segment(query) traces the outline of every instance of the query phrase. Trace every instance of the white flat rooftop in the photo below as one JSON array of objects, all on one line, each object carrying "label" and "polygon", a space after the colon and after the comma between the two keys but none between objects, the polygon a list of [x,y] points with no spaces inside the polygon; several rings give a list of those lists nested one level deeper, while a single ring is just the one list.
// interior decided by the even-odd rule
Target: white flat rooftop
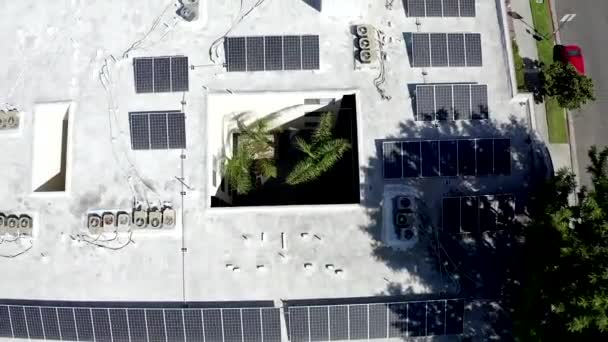
[{"label": "white flat rooftop", "polygon": [[[378,247],[379,228],[378,215],[383,186],[382,165],[378,158],[380,141],[393,138],[445,138],[461,136],[511,136],[517,146],[522,140],[526,117],[511,99],[506,56],[495,1],[478,1],[476,18],[419,18],[407,18],[401,1],[396,1],[393,10],[387,10],[381,0],[340,1],[354,7],[345,14],[318,12],[299,0],[267,0],[233,27],[241,1],[201,1],[202,15],[198,22],[186,23],[176,16],[173,1],[147,0],[144,5],[130,1],[22,1],[6,1],[0,14],[0,41],[6,42],[0,55],[0,101],[11,103],[23,111],[20,135],[0,135],[0,212],[32,213],[36,221],[32,249],[16,258],[0,258],[0,297],[75,300],[184,301],[266,300],[434,293],[453,290],[448,279],[437,271],[425,245],[401,253]],[[209,93],[336,91],[344,89],[357,90],[361,204],[329,206],[300,206],[273,208],[209,208],[207,138],[215,133],[207,126],[214,113],[206,110]],[[231,27],[230,36],[309,34],[320,35],[320,71],[226,72],[221,54],[213,63],[208,48]],[[134,243],[117,252],[74,241],[69,236],[82,232],[84,216],[89,209],[130,208],[135,193],[151,202],[170,200],[183,215],[181,227],[172,234],[133,234]],[[34,114],[38,103],[69,102],[72,126],[69,193],[36,195],[32,193]],[[423,83],[475,82],[488,85],[490,121],[434,125],[415,122],[408,85]],[[415,31],[428,32],[481,32],[484,66],[475,68],[426,68],[411,68],[402,34]],[[186,114],[186,158],[181,160],[181,150],[132,151],[128,117],[130,111],[183,110]],[[135,94],[132,57],[186,55],[193,68],[188,93]],[[354,71],[352,25],[370,23],[387,36],[386,92],[392,100],[382,100],[373,84],[378,70]],[[511,190],[521,184],[525,166],[515,158],[513,175],[496,180],[412,180],[435,217],[439,214],[439,198],[451,188],[471,188],[486,192]],[[11,254],[21,247],[2,243],[0,254]],[[188,187],[182,204],[182,185],[175,177],[183,177]],[[339,275],[326,268],[327,263],[344,272]],[[247,8],[256,1],[244,1]],[[236,273],[227,264],[240,268]]]}]

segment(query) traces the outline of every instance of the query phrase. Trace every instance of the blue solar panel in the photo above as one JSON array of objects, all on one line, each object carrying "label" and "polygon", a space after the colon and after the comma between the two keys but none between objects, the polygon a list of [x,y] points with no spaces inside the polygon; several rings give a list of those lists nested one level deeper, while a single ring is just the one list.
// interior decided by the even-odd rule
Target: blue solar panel
[{"label": "blue solar panel", "polygon": [[225,39],[227,71],[247,71],[246,56],[246,37],[229,37]]},{"label": "blue solar panel", "polygon": [[441,176],[450,177],[457,176],[458,172],[458,158],[457,141],[440,141],[439,145],[440,153],[440,170]]},{"label": "blue solar panel", "polygon": [[261,308],[262,315],[263,333],[263,342],[281,342],[281,333],[280,310],[277,308]]},{"label": "blue solar panel", "polygon": [[154,91],[153,70],[154,69],[153,62],[153,58],[135,58],[134,61],[134,69],[135,87],[136,93],[150,93]]},{"label": "blue solar panel", "polygon": [[161,58],[154,58],[154,70],[153,74],[154,84],[154,88],[155,92],[171,92],[171,74],[170,70],[171,62],[169,57],[163,57]]},{"label": "blue solar panel", "polygon": [[398,303],[394,304],[388,304],[389,311],[388,316],[389,320],[388,335],[390,337],[403,337],[407,336],[407,303]]},{"label": "blue solar panel", "polygon": [[219,309],[207,309],[203,311],[203,317],[205,337],[205,341],[223,341],[223,336],[221,310]]},{"label": "blue solar panel", "polygon": [[494,168],[495,174],[502,175],[509,175],[511,172],[511,144],[510,139],[496,139],[494,142]]},{"label": "blue solar panel", "polygon": [[165,318],[167,337],[167,341],[176,341],[178,342],[185,341],[184,325],[182,313],[182,310],[176,310],[165,310]]},{"label": "blue solar panel", "polygon": [[402,146],[403,162],[403,177],[417,177],[421,176],[421,142],[403,142]]},{"label": "blue solar panel", "polygon": [[440,175],[439,170],[439,141],[421,141],[422,165],[422,177],[436,177]]},{"label": "blue solar panel", "polygon": [[41,319],[41,315],[39,307],[24,307],[28,331],[30,338],[40,339],[44,339],[44,333]]},{"label": "blue solar panel", "polygon": [[369,307],[369,338],[386,338],[388,330],[388,315],[387,305],[383,304],[370,304]]},{"label": "blue solar panel", "polygon": [[368,322],[369,318],[368,313],[368,305],[350,305],[349,308],[350,332],[349,336],[351,340],[367,339],[368,335]]},{"label": "blue solar panel", "polygon": [[171,57],[171,79],[172,91],[174,92],[189,91],[188,57],[184,56],[178,56],[176,57]]},{"label": "blue solar panel", "polygon": [[140,115],[130,114],[129,119],[130,125],[131,139],[132,149],[137,150],[150,149],[149,121],[148,115]]},{"label": "blue solar panel", "polygon": [[477,196],[467,196],[465,197],[461,197],[461,231],[469,233],[477,233],[479,226],[479,204]]},{"label": "blue solar panel", "polygon": [[48,340],[59,340],[61,337],[58,318],[56,309],[51,307],[42,307],[41,309],[42,325],[43,323],[45,338]]},{"label": "blue solar panel", "polygon": [[127,309],[128,322],[129,326],[130,337],[132,341],[148,341],[147,325],[146,320],[145,311],[140,309]]},{"label": "blue solar panel", "polygon": [[224,335],[224,341],[229,342],[241,342],[243,338],[243,334],[241,324],[240,309],[224,309],[222,312],[222,316]]},{"label": "blue solar panel", "polygon": [[320,68],[320,57],[319,36],[311,35],[303,35],[302,38],[302,69],[307,70],[314,70]]},{"label": "blue solar panel", "polygon": [[77,340],[78,336],[76,324],[75,319],[75,314],[72,308],[57,308],[57,312],[61,336],[63,340]]},{"label": "blue solar panel", "polygon": [[330,331],[330,340],[334,341],[339,340],[344,340],[348,339],[349,328],[348,327],[349,324],[348,319],[348,306],[344,305],[340,305],[338,306],[330,306],[329,309]]},{"label": "blue solar panel", "polygon": [[461,176],[473,176],[476,174],[475,145],[475,140],[458,140],[458,154],[459,158],[458,162],[459,174]]},{"label": "blue solar panel", "polygon": [[442,228],[444,233],[451,234],[459,234],[461,231],[460,227],[461,217],[461,201],[459,197],[451,197],[447,198],[444,198],[442,202]]},{"label": "blue solar panel", "polygon": [[322,306],[318,307],[309,307],[310,331],[310,341],[325,341],[329,340],[329,314],[328,307]]},{"label": "blue solar panel", "polygon": [[409,303],[407,310],[408,322],[407,326],[408,336],[426,336],[426,310],[427,302],[415,302],[413,303]]},{"label": "blue solar panel", "polygon": [[149,113],[150,147],[152,149],[168,149],[168,136],[167,117],[167,113]]},{"label": "blue solar panel", "polygon": [[0,337],[13,337],[10,319],[9,308],[6,306],[0,306]]},{"label": "blue solar panel", "polygon": [[109,313],[107,309],[92,309],[92,318],[93,320],[95,340],[98,341],[112,341],[112,337],[109,318]]},{"label": "blue solar panel", "polygon": [[463,333],[464,313],[464,300],[446,300],[446,335],[461,334]]},{"label": "blue solar panel", "polygon": [[148,338],[150,342],[163,342],[167,341],[166,333],[165,328],[165,323],[163,310],[150,309],[146,309],[146,320],[147,324]]},{"label": "blue solar panel", "polygon": [[497,227],[497,219],[496,210],[494,207],[494,201],[493,196],[479,196],[479,223],[480,231],[495,231]]},{"label": "blue solar panel", "polygon": [[300,36],[284,36],[283,40],[284,58],[284,70],[302,70],[302,42]]},{"label": "blue solar panel", "polygon": [[265,64],[266,70],[283,70],[283,36],[265,36]]},{"label": "blue solar panel", "polygon": [[186,141],[185,118],[185,113],[169,113],[167,117],[168,137],[168,149],[182,149],[186,148]]},{"label": "blue solar panel", "polygon": [[186,341],[203,341],[204,337],[202,315],[201,311],[197,309],[188,309],[184,311],[184,323],[186,331]]},{"label": "blue solar panel", "polygon": [[76,323],[77,332],[79,340],[90,340],[90,341],[94,340],[94,335],[92,322],[92,318],[90,309],[86,308],[74,308],[74,312]]},{"label": "blue solar panel", "polygon": [[265,70],[264,49],[264,37],[246,37],[246,51],[247,67],[247,71],[261,71]]},{"label": "blue solar panel", "polygon": [[310,341],[309,314],[308,311],[309,307],[289,307],[290,337],[290,341],[295,342],[305,342]]},{"label": "blue solar panel", "polygon": [[478,139],[476,145],[477,176],[485,176],[493,174],[493,163],[494,159],[493,152],[493,139]]},{"label": "blue solar panel", "polygon": [[13,330],[13,334],[15,338],[29,338],[28,330],[26,322],[25,313],[24,308],[20,306],[9,306],[9,312],[11,317],[11,321]]},{"label": "blue solar panel", "polygon": [[130,341],[129,335],[129,331],[127,319],[127,313],[125,309],[109,309],[109,314],[111,325],[111,329],[113,341],[124,342]]},{"label": "blue solar panel", "polygon": [[260,310],[261,309],[254,308],[250,309],[243,309],[242,312],[243,330],[247,336],[246,341],[250,341],[255,342],[262,341],[262,316]]},{"label": "blue solar panel", "polygon": [[402,178],[402,164],[401,147],[401,143],[397,142],[388,142],[383,144],[383,162],[384,178],[388,179],[393,178]]}]

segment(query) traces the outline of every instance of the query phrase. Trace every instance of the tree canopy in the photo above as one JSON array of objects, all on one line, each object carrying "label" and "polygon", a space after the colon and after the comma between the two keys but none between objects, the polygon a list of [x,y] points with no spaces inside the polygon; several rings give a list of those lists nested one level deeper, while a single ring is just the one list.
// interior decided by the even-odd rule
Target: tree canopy
[{"label": "tree canopy", "polygon": [[[530,221],[526,229],[526,275],[524,279],[521,305],[516,315],[517,334],[520,340],[548,341],[557,339],[576,340],[596,340],[600,336],[608,341],[608,147],[600,150],[594,147],[589,152],[591,164],[588,168],[592,182],[592,189],[582,189],[576,194],[576,184],[574,175],[565,171],[560,172],[537,192],[530,208]],[[573,204],[574,194],[578,200]]]},{"label": "tree canopy", "polygon": [[593,81],[588,77],[579,73],[571,64],[558,61],[548,66],[543,72],[544,78],[544,90],[547,95],[555,97],[561,107],[572,110],[579,108],[588,101],[595,101]]}]

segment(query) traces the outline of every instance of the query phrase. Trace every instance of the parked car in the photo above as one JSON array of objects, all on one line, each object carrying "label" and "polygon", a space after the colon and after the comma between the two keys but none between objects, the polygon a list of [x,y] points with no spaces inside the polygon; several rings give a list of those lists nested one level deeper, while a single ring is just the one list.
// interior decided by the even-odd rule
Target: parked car
[{"label": "parked car", "polygon": [[562,46],[560,56],[561,54],[561,61],[572,64],[575,68],[580,74],[585,74],[585,67],[584,58],[582,50],[579,46],[575,45],[566,45]]}]

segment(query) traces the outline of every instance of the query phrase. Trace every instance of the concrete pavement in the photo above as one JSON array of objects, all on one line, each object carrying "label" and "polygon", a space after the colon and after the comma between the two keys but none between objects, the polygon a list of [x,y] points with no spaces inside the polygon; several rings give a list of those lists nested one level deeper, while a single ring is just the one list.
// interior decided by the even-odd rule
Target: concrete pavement
[{"label": "concrete pavement", "polygon": [[608,47],[606,43],[606,32],[608,32],[608,1],[553,0],[557,18],[561,18],[564,14],[576,12],[577,16],[573,21],[566,24],[560,31],[562,44],[576,44],[581,46],[585,57],[586,69],[587,74],[594,80],[596,101],[588,104],[582,108],[571,112],[576,144],[575,148],[579,167],[579,177],[582,185],[590,185],[590,180],[586,170],[588,159],[587,152],[592,145],[604,146],[608,145],[608,70],[604,61],[608,52]]}]

